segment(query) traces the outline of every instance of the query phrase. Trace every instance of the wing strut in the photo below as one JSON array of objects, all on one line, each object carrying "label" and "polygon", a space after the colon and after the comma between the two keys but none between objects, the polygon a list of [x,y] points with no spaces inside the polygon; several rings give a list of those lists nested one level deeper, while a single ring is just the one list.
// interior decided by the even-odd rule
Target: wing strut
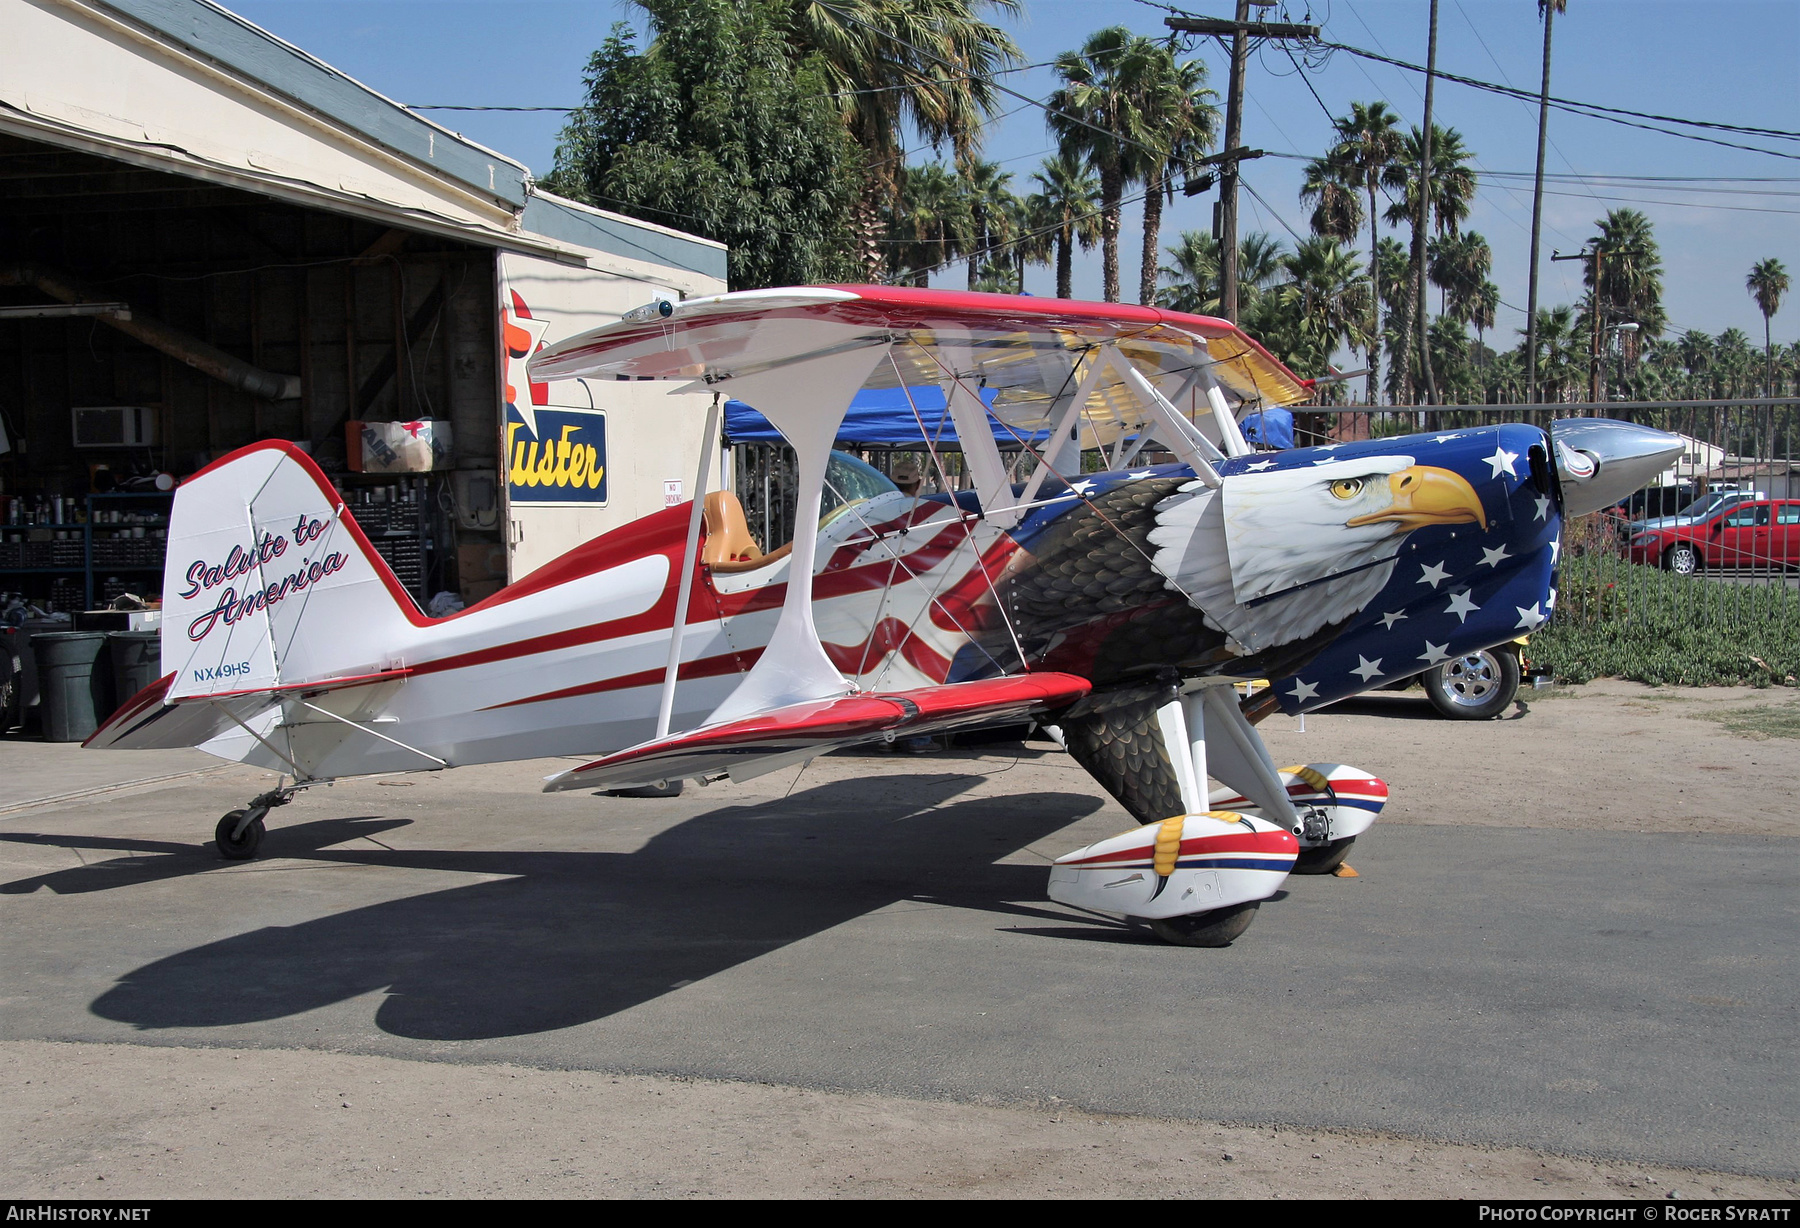
[{"label": "wing strut", "polygon": [[301,706],[321,715],[331,718],[400,748],[420,756],[445,768],[453,766],[445,760],[370,728],[366,725],[325,709],[305,700],[300,700]]},{"label": "wing strut", "polygon": [[1224,393],[1211,368],[1217,364],[1209,363],[1200,368],[1197,374],[1211,408],[1220,433],[1224,451],[1232,457],[1247,455],[1253,451],[1243,434],[1225,399]]},{"label": "wing strut", "polygon": [[231,721],[282,762],[292,768],[297,780],[308,775],[291,757],[283,753],[222,704],[212,700],[208,705]]},{"label": "wing strut", "polygon": [[682,559],[677,601],[656,726],[656,738],[663,738],[669,733],[682,646],[696,565],[703,505],[706,491],[710,453],[719,434],[719,418],[723,396],[715,391],[702,440],[684,553]]},{"label": "wing strut", "polygon": [[785,598],[779,620],[764,652],[738,686],[707,719],[710,726],[793,704],[849,694],[853,688],[824,652],[813,621],[812,590],[822,492],[831,446],[852,397],[888,350],[885,342],[821,354],[803,361],[732,378],[730,392],[760,410],[785,436],[797,453],[799,502]]},{"label": "wing strut", "polygon": [[1148,416],[1156,422],[1159,435],[1184,462],[1188,463],[1202,482],[1216,490],[1222,485],[1222,479],[1211,463],[1212,459],[1223,459],[1224,454],[1194,428],[1175,406],[1154,387],[1138,368],[1109,344],[1102,349],[1102,356],[1139,398]]}]

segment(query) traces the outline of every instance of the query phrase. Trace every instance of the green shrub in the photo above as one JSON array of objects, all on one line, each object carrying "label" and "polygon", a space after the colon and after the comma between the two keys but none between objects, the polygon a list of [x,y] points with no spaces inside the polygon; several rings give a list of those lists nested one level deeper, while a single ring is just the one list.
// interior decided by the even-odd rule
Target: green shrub
[{"label": "green shrub", "polygon": [[1800,673],[1800,596],[1777,577],[1771,584],[1764,576],[1743,584],[1700,576],[1682,577],[1594,551],[1566,559],[1560,570],[1556,610],[1552,623],[1532,637],[1529,656],[1538,668],[1562,681],[1578,683],[1604,676],[1620,677],[1653,685],[1701,686],[1706,685],[1794,686]]}]

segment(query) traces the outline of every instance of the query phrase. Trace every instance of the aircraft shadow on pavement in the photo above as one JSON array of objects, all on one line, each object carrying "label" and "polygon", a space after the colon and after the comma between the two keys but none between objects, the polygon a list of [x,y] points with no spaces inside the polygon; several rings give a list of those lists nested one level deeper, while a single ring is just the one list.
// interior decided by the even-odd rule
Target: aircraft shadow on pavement
[{"label": "aircraft shadow on pavement", "polygon": [[[538,1033],[600,1019],[899,901],[916,899],[1043,922],[1073,919],[1041,901],[1048,867],[994,864],[996,859],[1099,809],[1101,801],[1082,794],[1036,793],[952,800],[974,781],[968,774],[908,776],[873,798],[866,781],[833,781],[777,801],[723,807],[670,827],[632,853],[504,850],[472,852],[339,844],[406,825],[383,818],[335,819],[270,830],[264,856],[507,877],[378,903],[291,926],[268,926],[169,956],[129,972],[90,1005],[94,1014],[144,1030],[241,1026],[285,1018],[385,989],[375,1023],[390,1034],[425,1040],[470,1040]],[[94,891],[204,873],[217,863],[214,849],[10,834],[7,838],[180,856],[130,857],[119,870],[90,865],[0,885],[0,891]]]}]

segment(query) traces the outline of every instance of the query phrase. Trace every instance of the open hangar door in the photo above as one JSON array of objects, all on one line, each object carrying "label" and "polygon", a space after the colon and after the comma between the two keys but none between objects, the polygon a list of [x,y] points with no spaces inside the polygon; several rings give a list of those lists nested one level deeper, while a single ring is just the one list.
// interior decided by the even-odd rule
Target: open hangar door
[{"label": "open hangar door", "polygon": [[[162,581],[159,536],[168,504],[152,475],[183,476],[243,444],[270,438],[295,441],[322,465],[420,604],[442,589],[478,597],[504,574],[504,565],[480,564],[466,583],[457,563],[500,547],[497,257],[492,250],[9,135],[0,136],[0,411],[10,450],[0,454],[6,527],[0,530],[0,586],[69,608],[129,590],[154,596]],[[447,421],[454,446],[430,473],[357,473],[347,422]]]}]

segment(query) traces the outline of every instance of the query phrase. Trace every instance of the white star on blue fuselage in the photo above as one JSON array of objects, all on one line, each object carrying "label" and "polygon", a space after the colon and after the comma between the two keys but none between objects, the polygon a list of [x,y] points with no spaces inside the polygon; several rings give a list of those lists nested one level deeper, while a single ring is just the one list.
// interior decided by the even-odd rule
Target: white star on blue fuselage
[{"label": "white star on blue fuselage", "polygon": [[1426,566],[1422,570],[1422,574],[1416,583],[1429,583],[1435,590],[1441,582],[1448,579],[1449,574],[1442,562]]}]

